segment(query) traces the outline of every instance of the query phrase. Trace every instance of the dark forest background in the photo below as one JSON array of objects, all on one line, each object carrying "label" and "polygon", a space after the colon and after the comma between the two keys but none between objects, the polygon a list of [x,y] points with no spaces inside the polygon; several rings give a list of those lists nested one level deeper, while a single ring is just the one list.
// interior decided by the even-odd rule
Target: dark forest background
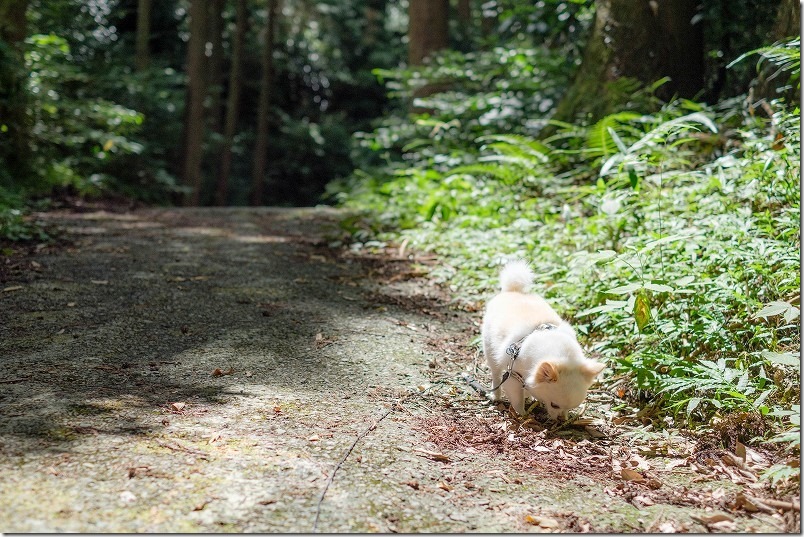
[{"label": "dark forest background", "polygon": [[[332,200],[323,196],[327,184],[370,166],[377,157],[355,141],[354,133],[370,131],[412,111],[413,98],[458,89],[473,78],[509,79],[519,88],[516,123],[500,124],[499,132],[517,131],[523,122],[552,117],[566,121],[601,117],[637,91],[638,86],[671,77],[657,94],[665,100],[675,95],[713,103],[745,92],[756,73],[751,62],[725,69],[740,54],[798,32],[797,3],[731,1],[553,0],[409,0],[211,0],[206,2],[134,0],[3,0],[0,4],[0,112],[2,116],[0,185],[4,198],[68,191],[84,195],[119,194],[148,202],[211,205],[235,204],[308,205]],[[516,71],[531,62],[550,70],[552,88],[526,80],[528,74]],[[510,49],[526,55],[522,65],[500,63]],[[429,74],[416,69],[422,64],[442,66],[430,81],[417,85]],[[603,32],[611,33],[617,45],[601,47]],[[426,60],[436,51],[438,60]]]}]

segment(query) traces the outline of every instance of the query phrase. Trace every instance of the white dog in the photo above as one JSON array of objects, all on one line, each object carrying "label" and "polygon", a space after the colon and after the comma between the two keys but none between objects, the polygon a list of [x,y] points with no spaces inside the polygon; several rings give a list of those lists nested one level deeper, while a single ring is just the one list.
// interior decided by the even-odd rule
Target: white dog
[{"label": "white dog", "polygon": [[551,419],[566,417],[567,412],[583,403],[590,386],[605,366],[601,363],[585,357],[572,328],[538,295],[525,293],[533,280],[533,273],[524,261],[508,262],[501,272],[501,292],[488,303],[482,326],[484,353],[492,373],[492,389],[488,398],[499,402],[503,391],[516,413],[525,415],[525,394],[543,402]]}]

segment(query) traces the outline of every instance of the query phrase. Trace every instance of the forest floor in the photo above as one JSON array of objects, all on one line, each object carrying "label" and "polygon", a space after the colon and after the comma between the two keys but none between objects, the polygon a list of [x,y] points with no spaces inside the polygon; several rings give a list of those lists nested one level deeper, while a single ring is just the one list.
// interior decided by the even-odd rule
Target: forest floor
[{"label": "forest floor", "polygon": [[427,280],[425,267],[436,260],[390,249],[374,256],[327,246],[339,233],[337,211],[329,209],[71,209],[39,215],[61,231],[55,243],[5,247],[0,263],[0,532],[596,532],[799,532],[798,498],[786,498],[756,480],[769,455],[733,442],[730,450],[680,434],[651,431],[637,409],[611,417],[616,397],[603,388],[592,392],[583,418],[572,424],[552,424],[540,408],[528,420],[516,419],[504,405],[490,405],[461,376],[467,373],[484,385],[489,376],[471,341],[477,336],[481,313],[451,309],[446,294]]}]

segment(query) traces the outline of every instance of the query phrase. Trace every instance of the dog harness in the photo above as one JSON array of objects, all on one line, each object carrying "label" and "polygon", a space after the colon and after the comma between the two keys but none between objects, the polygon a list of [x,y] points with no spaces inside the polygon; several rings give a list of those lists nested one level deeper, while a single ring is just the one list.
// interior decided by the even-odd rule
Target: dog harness
[{"label": "dog harness", "polygon": [[520,353],[522,345],[527,338],[535,332],[556,329],[557,325],[550,323],[544,323],[537,325],[535,329],[507,347],[505,353],[511,357],[506,371],[503,375],[500,383],[496,386],[492,386],[490,391],[494,391],[504,384],[508,379],[509,377],[513,378],[523,385],[521,386],[525,389],[526,385],[523,377],[517,372],[513,370],[514,363]]}]

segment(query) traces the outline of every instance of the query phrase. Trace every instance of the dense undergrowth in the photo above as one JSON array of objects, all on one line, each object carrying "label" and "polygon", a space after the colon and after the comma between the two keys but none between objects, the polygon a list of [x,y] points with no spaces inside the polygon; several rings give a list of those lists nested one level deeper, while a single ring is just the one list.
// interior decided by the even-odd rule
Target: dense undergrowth
[{"label": "dense undergrowth", "polygon": [[[620,111],[590,125],[552,124],[555,134],[541,139],[538,134],[553,106],[564,79],[556,76],[555,62],[532,51],[493,52],[460,58],[447,57],[419,72],[381,73],[404,98],[417,83],[449,80],[448,90],[413,102],[414,114],[387,119],[376,131],[361,135],[362,147],[371,153],[373,166],[356,173],[339,201],[360,214],[345,223],[360,248],[394,242],[437,253],[441,262],[430,275],[450,288],[458,300],[474,311],[496,291],[498,270],[504,259],[522,258],[530,262],[537,275],[537,287],[576,327],[589,351],[604,358],[611,368],[606,381],[628,378],[630,390],[618,389],[618,395],[701,431],[714,427],[722,418],[748,412],[774,425],[761,441],[781,442],[797,454],[800,408],[800,257],[800,112],[798,106],[779,100],[752,102],[745,97],[709,105],[686,100],[663,103],[653,97],[652,87],[635,91],[628,80],[619,82],[631,96]],[[783,66],[797,84],[798,41],[785,45]],[[798,474],[796,467],[775,466],[771,478]],[[777,60],[778,47],[760,50],[763,60]],[[498,76],[499,66],[511,62],[505,77]]]}]

